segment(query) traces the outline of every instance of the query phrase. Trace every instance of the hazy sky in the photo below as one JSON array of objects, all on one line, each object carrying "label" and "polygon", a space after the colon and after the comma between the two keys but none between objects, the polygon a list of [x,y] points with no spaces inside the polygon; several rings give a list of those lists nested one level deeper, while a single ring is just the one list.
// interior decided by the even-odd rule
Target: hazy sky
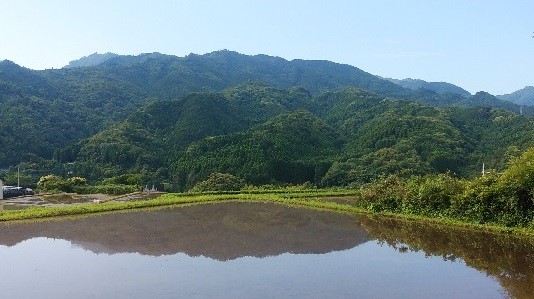
[{"label": "hazy sky", "polygon": [[31,69],[60,68],[75,59],[94,53],[136,54],[154,52],[183,56],[192,53],[202,54],[222,49],[234,50],[246,54],[266,54],[291,59],[322,59],[353,65],[373,74],[396,78],[418,78],[430,81],[444,81],[454,83],[473,93],[482,90],[495,94],[509,93],[534,83],[534,0],[495,1],[491,0],[390,0],[349,1],[259,0],[124,1],[120,0],[0,0],[0,60],[8,59]]}]

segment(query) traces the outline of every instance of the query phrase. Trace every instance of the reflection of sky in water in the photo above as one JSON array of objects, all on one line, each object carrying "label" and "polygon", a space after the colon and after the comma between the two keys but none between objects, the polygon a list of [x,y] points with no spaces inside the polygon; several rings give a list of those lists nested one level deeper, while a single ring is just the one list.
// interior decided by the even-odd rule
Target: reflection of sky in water
[{"label": "reflection of sky in water", "polygon": [[348,250],[331,252],[326,254],[283,254],[264,258],[244,257],[224,262],[204,257],[191,257],[183,253],[153,257],[134,253],[96,254],[73,245],[68,241],[45,238],[34,238],[20,243],[12,247],[0,246],[0,287],[2,298],[227,298],[497,298],[503,297],[501,287],[491,278],[467,266],[459,260],[455,262],[445,261],[440,257],[425,257],[424,251],[401,253],[386,245],[378,245],[376,241],[370,241]]}]

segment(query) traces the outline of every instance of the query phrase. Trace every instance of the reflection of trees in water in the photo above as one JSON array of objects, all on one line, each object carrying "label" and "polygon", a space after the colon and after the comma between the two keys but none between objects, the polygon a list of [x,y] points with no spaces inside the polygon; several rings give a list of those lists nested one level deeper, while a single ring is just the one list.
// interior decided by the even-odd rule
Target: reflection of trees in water
[{"label": "reflection of trees in water", "polygon": [[445,260],[462,259],[469,266],[496,278],[513,298],[531,298],[534,293],[534,240],[505,235],[487,233],[465,229],[455,229],[450,227],[381,218],[355,217],[268,204],[225,203],[227,204],[203,205],[164,210],[100,215],[91,217],[48,222],[0,224],[0,244],[11,246],[30,238],[41,237],[64,239],[96,253],[109,253],[136,252],[142,254],[156,256],[183,252],[191,256],[201,255],[220,260],[234,259],[244,256],[262,257],[287,253],[323,253],[352,248],[374,238],[402,252],[413,251],[423,251],[428,256],[441,256]]},{"label": "reflection of trees in water", "polygon": [[192,256],[204,256],[220,260],[228,260],[246,256],[264,257],[286,253],[304,254],[309,253],[324,253],[352,248],[369,240],[366,233],[355,224],[355,217],[305,209],[297,209],[281,205],[255,203],[221,203],[214,205],[200,205],[154,211],[139,211],[132,213],[115,213],[61,221],[29,223],[0,224],[0,244],[11,246],[28,239],[39,237],[63,239],[95,253],[116,253],[135,252],[145,255],[170,255],[182,252]]},{"label": "reflection of trees in water", "polygon": [[532,298],[534,291],[534,239],[522,238],[515,236],[489,233],[468,229],[457,229],[445,226],[404,221],[397,221],[390,219],[361,217],[359,222],[368,231],[369,235],[401,252],[412,251],[424,251],[427,256],[441,256],[445,260],[454,261],[461,258],[468,266],[495,277],[513,298]]}]

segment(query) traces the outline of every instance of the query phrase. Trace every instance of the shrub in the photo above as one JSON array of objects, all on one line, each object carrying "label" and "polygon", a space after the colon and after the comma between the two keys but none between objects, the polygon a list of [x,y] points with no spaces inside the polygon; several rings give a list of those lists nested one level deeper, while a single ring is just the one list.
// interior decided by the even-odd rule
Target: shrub
[{"label": "shrub", "polygon": [[397,175],[392,175],[385,178],[382,178],[372,183],[363,186],[360,190],[360,196],[364,203],[368,204],[371,209],[375,211],[381,211],[385,210],[390,211],[396,211],[400,209],[403,201],[408,195],[408,190],[404,181]]},{"label": "shrub", "polygon": [[116,176],[109,178],[105,179],[102,181],[102,185],[108,185],[112,184],[127,185],[140,186],[141,184],[141,175],[137,174],[124,174],[122,175]]},{"label": "shrub", "polygon": [[191,190],[195,192],[212,191],[236,191],[240,190],[245,186],[245,182],[241,179],[231,174],[225,173],[211,173],[207,179],[196,184]]},{"label": "shrub", "polygon": [[412,189],[404,204],[404,209],[410,212],[430,216],[440,216],[448,213],[452,202],[455,196],[462,193],[465,187],[465,183],[458,179],[454,178],[448,174],[440,174],[436,175],[428,175],[422,178],[419,183],[412,184]]},{"label": "shrub", "polygon": [[525,152],[518,158],[512,159],[507,169],[503,173],[498,183],[498,187],[502,195],[507,197],[508,208],[512,209],[512,210],[526,214],[534,212],[534,147]]},{"label": "shrub", "polygon": [[42,191],[60,191],[64,188],[65,182],[61,177],[51,174],[50,175],[42,176],[39,180],[37,184],[37,188]]},{"label": "shrub", "polygon": [[503,207],[501,200],[499,197],[499,191],[497,187],[497,183],[499,179],[499,174],[495,173],[492,173],[485,176],[475,178],[466,183],[464,191],[456,196],[452,198],[451,207],[451,215],[462,220],[469,220],[478,223],[496,222],[499,214],[502,212]]},{"label": "shrub", "polygon": [[66,181],[67,184],[74,187],[79,186],[83,186],[87,185],[87,179],[86,179],[82,177],[70,177],[72,178],[68,178]]}]

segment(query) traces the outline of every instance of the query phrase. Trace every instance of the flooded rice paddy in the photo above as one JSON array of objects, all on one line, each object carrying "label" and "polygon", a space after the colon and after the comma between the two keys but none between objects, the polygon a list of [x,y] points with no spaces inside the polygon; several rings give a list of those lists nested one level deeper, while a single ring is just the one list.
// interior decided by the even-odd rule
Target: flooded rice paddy
[{"label": "flooded rice paddy", "polygon": [[155,210],[105,214],[87,217],[29,223],[0,223],[0,287],[2,298],[335,298],[531,298],[534,293],[534,249],[532,239],[374,217],[346,215],[271,204],[249,203],[221,203]]}]

